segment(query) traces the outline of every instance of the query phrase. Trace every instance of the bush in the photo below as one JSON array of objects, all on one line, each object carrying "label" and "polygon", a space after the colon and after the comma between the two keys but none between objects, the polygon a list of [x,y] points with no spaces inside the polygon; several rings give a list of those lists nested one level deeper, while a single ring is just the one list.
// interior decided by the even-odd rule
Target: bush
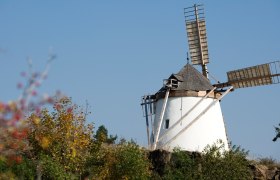
[{"label": "bush", "polygon": [[147,153],[144,150],[134,143],[130,142],[116,145],[108,145],[104,144],[100,149],[99,152],[96,152],[91,160],[91,167],[89,173],[92,178],[101,179],[147,179],[151,176],[150,169],[150,163],[147,157]]},{"label": "bush", "polygon": [[35,172],[35,167],[34,163],[23,155],[24,156],[12,156],[7,160],[4,159],[0,157],[0,179],[13,179],[16,177],[20,177],[24,179],[34,179],[36,171]]},{"label": "bush", "polygon": [[229,151],[225,151],[223,144],[218,143],[211,146],[206,147],[203,153],[192,153],[176,149],[172,154],[170,161],[168,164],[163,176],[163,179],[201,179],[205,180],[222,179],[240,180],[241,179],[252,179],[250,171],[249,162],[246,158],[248,153],[239,147],[234,146]]},{"label": "bush", "polygon": [[173,153],[172,154],[170,161],[167,166],[165,170],[164,169],[164,174],[163,179],[199,179],[200,166],[199,162],[199,158],[195,157],[195,155],[193,154],[189,154],[188,152],[184,151],[180,151],[179,149],[175,149]]},{"label": "bush", "polygon": [[58,162],[54,160],[54,159],[47,155],[41,154],[40,157],[39,166],[41,167],[42,171],[42,175],[43,179],[56,179],[60,180],[69,179],[71,178],[71,174],[68,174],[65,170],[63,166]]},{"label": "bush", "polygon": [[232,147],[229,151],[225,151],[223,145],[219,144],[215,144],[215,145],[206,148],[202,157],[201,166],[202,164],[202,179],[210,179],[208,180],[217,179],[230,179],[234,180],[234,179],[238,180],[243,179],[252,179],[250,172],[249,163],[249,162],[246,158],[248,152],[245,151],[239,147],[235,146]]},{"label": "bush", "polygon": [[133,143],[127,143],[122,145],[121,145],[117,148],[116,149],[116,154],[115,152],[116,157],[116,161],[112,169],[112,177],[114,177],[117,179],[146,179],[151,176],[149,171],[150,165],[146,152],[137,145]]},{"label": "bush", "polygon": [[32,160],[29,159],[24,156],[23,155],[23,159],[21,163],[17,164],[13,164],[12,166],[12,170],[14,174],[18,177],[21,177],[23,179],[34,179],[36,173],[36,169],[35,165]]}]

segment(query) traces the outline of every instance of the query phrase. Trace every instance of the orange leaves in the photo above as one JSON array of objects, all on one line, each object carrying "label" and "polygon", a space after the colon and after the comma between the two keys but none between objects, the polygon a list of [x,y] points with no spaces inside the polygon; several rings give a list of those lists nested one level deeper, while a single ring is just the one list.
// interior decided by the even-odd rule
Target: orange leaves
[{"label": "orange leaves", "polygon": [[17,139],[21,140],[27,137],[27,129],[25,128],[23,129],[19,129],[12,132],[12,136]]},{"label": "orange leaves", "polygon": [[20,164],[22,161],[22,156],[20,155],[12,155],[8,157],[8,163],[11,164],[15,164],[13,163]]},{"label": "orange leaves", "polygon": [[38,125],[40,122],[40,118],[36,116],[32,117],[32,120],[33,124]]},{"label": "orange leaves", "polygon": [[46,137],[42,137],[40,140],[39,138],[40,144],[44,150],[45,149],[48,148],[50,144],[50,140]]},{"label": "orange leaves", "polygon": [[62,107],[60,104],[56,103],[54,106],[54,109],[58,111],[60,111]]},{"label": "orange leaves", "polygon": [[17,105],[15,101],[9,101],[7,105],[8,106],[6,106],[8,111],[17,111]]},{"label": "orange leaves", "polygon": [[5,145],[1,143],[0,146],[0,152],[3,150]]}]

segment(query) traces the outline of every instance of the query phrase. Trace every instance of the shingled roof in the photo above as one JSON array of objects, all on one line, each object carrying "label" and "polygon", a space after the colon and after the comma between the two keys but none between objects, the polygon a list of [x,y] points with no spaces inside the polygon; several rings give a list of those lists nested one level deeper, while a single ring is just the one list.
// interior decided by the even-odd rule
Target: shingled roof
[{"label": "shingled roof", "polygon": [[204,91],[213,89],[213,87],[210,83],[208,79],[205,77],[196,69],[191,65],[190,64],[186,64],[177,74],[173,74],[168,78],[171,79],[176,79],[181,82],[180,83],[179,86],[175,89],[172,90],[185,90],[200,91]]}]

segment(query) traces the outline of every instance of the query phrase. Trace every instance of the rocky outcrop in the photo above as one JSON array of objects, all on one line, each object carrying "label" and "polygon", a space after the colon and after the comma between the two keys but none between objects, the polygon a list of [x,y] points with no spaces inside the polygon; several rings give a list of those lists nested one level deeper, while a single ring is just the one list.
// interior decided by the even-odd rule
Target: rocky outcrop
[{"label": "rocky outcrop", "polygon": [[250,166],[254,180],[280,180],[280,169],[276,167],[268,167],[264,165],[258,164],[255,162],[253,163],[251,163]]},{"label": "rocky outcrop", "polygon": [[160,149],[153,151],[152,150],[149,154],[149,158],[153,165],[153,171],[157,172],[160,176],[163,176],[164,172],[165,169],[168,163],[170,162],[171,154],[170,152],[163,150],[158,150]]}]

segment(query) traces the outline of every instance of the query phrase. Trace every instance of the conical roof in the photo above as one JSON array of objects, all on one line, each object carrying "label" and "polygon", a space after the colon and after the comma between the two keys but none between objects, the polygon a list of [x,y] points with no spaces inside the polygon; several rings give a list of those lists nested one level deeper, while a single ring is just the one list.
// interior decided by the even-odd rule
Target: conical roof
[{"label": "conical roof", "polygon": [[191,65],[190,64],[186,64],[177,74],[173,74],[168,78],[171,79],[176,79],[180,82],[178,87],[172,90],[185,90],[200,91],[204,91],[213,89],[213,86],[211,85],[209,80],[205,77],[196,69]]}]

